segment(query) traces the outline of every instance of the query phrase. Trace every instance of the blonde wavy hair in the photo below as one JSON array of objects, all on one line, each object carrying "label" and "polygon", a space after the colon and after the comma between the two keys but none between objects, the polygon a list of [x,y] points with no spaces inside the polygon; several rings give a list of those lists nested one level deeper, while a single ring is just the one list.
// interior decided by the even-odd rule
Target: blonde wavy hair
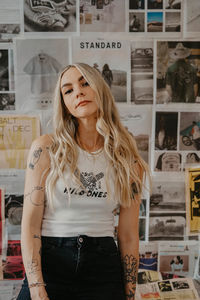
[{"label": "blonde wavy hair", "polygon": [[[66,67],[60,74],[55,91],[55,95],[53,111],[53,132],[51,136],[53,143],[49,150],[51,161],[51,167],[46,182],[46,193],[51,205],[53,202],[53,190],[58,178],[64,178],[63,174],[67,167],[71,171],[72,177],[75,181],[80,183],[79,176],[79,172],[77,172],[78,148],[77,149],[76,135],[78,128],[78,124],[76,118],[69,113],[64,103],[61,91],[61,80],[63,75],[68,69],[73,67],[77,68],[96,94],[96,100],[98,107],[98,111],[96,129],[100,135],[104,137],[104,150],[109,162],[109,165],[106,171],[106,182],[108,182],[110,165],[113,169],[115,174],[115,191],[120,205],[124,207],[129,207],[134,196],[134,193],[141,193],[143,182],[143,174],[148,173],[148,166],[141,157],[138,152],[136,142],[133,136],[121,123],[119,114],[116,107],[115,102],[109,87],[99,72],[94,68],[84,63],[76,63]],[[108,194],[110,193],[109,185],[106,183]],[[69,189],[66,182],[66,187],[70,196]]]}]

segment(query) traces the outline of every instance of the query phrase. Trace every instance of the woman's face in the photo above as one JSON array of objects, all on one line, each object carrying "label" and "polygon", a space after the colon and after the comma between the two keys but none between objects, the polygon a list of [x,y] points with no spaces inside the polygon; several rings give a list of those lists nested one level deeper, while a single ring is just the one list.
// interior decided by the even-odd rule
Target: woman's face
[{"label": "woman's face", "polygon": [[63,75],[61,79],[61,91],[65,105],[68,110],[74,117],[79,118],[86,118],[95,117],[96,119],[98,107],[95,98],[95,93],[93,89],[89,85],[77,68],[72,67],[66,71]]}]

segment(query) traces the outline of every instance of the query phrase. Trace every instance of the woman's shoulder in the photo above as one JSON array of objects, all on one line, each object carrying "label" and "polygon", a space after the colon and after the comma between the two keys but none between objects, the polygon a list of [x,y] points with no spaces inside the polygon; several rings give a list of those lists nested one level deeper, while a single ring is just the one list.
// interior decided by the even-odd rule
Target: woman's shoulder
[{"label": "woman's shoulder", "polygon": [[40,148],[45,149],[51,147],[53,143],[53,136],[50,134],[44,134],[46,135],[42,135],[37,138],[32,142],[32,146],[30,147],[42,147]]},{"label": "woman's shoulder", "polygon": [[42,171],[44,169],[48,168],[50,164],[50,160],[49,149],[51,146],[53,142],[53,139],[51,135],[46,134],[37,138],[33,141],[29,152],[28,161],[28,165],[30,169],[38,170]]}]

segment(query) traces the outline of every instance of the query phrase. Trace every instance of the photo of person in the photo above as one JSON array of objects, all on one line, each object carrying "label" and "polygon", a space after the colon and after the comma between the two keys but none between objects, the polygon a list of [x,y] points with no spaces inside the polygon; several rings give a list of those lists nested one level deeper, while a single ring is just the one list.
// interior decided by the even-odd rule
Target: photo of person
[{"label": "photo of person", "polygon": [[179,255],[179,254],[172,256],[174,255],[164,255],[164,253],[163,252],[160,256],[159,265],[159,271],[162,272],[171,273],[175,273],[179,274],[183,273],[184,276],[184,273],[189,271],[189,254]]},{"label": "photo of person", "polygon": [[163,0],[148,0],[148,9],[162,9],[163,7]]},{"label": "photo of person", "polygon": [[155,155],[155,171],[160,172],[160,171],[165,172],[177,172],[181,171],[181,169],[182,157],[180,153],[174,152],[165,152],[161,154],[158,153],[160,152],[156,152]]},{"label": "photo of person", "polygon": [[155,137],[155,150],[177,150],[177,133],[178,117],[178,113],[176,112],[156,112],[156,116]]},{"label": "photo of person", "polygon": [[200,158],[197,153],[193,152],[189,153],[186,155],[186,163],[189,164],[196,163],[200,162]]},{"label": "photo of person", "polygon": [[159,41],[157,44],[157,104],[176,103],[199,103],[198,91],[199,87],[199,83],[198,72],[200,64],[200,42],[173,42]]},{"label": "photo of person", "polygon": [[126,57],[130,57],[129,53],[129,45],[127,41],[111,40],[104,39],[86,38],[72,38],[72,61],[74,62],[79,61],[81,56],[81,61],[95,67],[101,74],[110,88],[114,97],[116,102],[127,102],[127,74],[129,70],[130,66],[130,61]]},{"label": "photo of person", "polygon": [[129,0],[129,9],[144,9],[145,7],[145,0]]},{"label": "photo of person", "polygon": [[178,255],[174,257],[170,262],[171,272],[176,272],[176,271],[180,272],[183,271],[183,265],[184,267],[183,259]]},{"label": "photo of person", "polygon": [[144,30],[144,20],[145,16],[144,13],[139,13],[135,12],[137,13],[130,12],[129,15],[129,32],[144,32],[145,28]]},{"label": "photo of person", "polygon": [[9,62],[8,55],[8,50],[6,49],[0,49],[0,91],[8,91],[9,89],[9,79],[8,66]]},{"label": "photo of person", "polygon": [[1,93],[0,96],[0,110],[14,110],[15,108],[15,94],[13,93]]},{"label": "photo of person", "polygon": [[180,117],[180,133],[179,146],[180,150],[185,150],[189,151],[194,150],[200,150],[200,113],[198,112],[181,112]]},{"label": "photo of person", "polygon": [[102,75],[104,79],[110,88],[111,88],[111,87],[113,80],[113,74],[111,69],[110,69],[108,64],[107,63],[103,65],[102,71]]},{"label": "photo of person", "polygon": [[40,0],[34,1],[36,0],[24,0],[24,31],[27,32],[76,32],[76,0],[69,0],[71,1],[66,0],[62,1],[58,0],[50,0],[44,1]]},{"label": "photo of person", "polygon": [[147,31],[150,32],[162,32],[163,30],[163,12],[148,12],[147,15]]}]

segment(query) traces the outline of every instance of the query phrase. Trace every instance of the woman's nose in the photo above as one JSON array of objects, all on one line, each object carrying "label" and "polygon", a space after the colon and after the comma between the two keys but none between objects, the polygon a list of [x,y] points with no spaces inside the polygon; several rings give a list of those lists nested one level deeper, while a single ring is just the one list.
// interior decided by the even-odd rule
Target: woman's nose
[{"label": "woman's nose", "polygon": [[84,96],[84,93],[82,88],[81,87],[77,87],[76,90],[76,96],[77,98],[81,96]]}]

